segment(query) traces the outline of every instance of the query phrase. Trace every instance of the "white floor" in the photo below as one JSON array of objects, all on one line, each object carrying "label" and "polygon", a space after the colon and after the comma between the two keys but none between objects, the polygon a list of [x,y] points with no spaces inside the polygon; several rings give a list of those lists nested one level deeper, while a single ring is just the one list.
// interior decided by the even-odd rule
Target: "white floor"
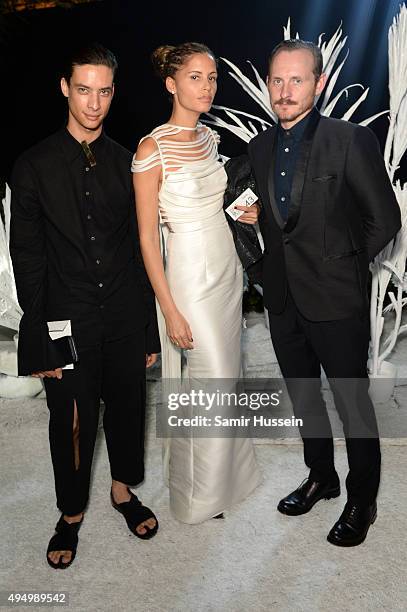
[{"label": "white floor", "polygon": [[[59,515],[54,503],[53,480],[48,447],[46,400],[0,400],[0,424],[2,468],[0,475],[1,497],[0,541],[1,545],[0,591],[27,590],[39,592],[66,591],[69,596],[69,610],[159,612],[220,611],[231,612],[280,610],[313,612],[340,611],[405,611],[407,598],[406,576],[407,560],[406,534],[407,526],[407,459],[406,438],[384,439],[383,444],[383,473],[378,505],[378,518],[364,544],[353,549],[339,549],[326,542],[326,535],[340,513],[345,502],[344,492],[339,499],[320,502],[307,516],[286,518],[275,510],[279,499],[299,484],[306,474],[302,459],[302,447],[298,440],[256,444],[256,449],[264,480],[251,497],[227,513],[225,520],[212,520],[197,526],[180,525],[168,513],[168,494],[161,477],[161,447],[154,430],[154,400],[157,396],[158,382],[151,382],[146,460],[147,478],[137,494],[157,512],[161,529],[152,541],[140,541],[128,532],[122,517],[110,507],[107,453],[101,430],[95,460],[90,506],[81,529],[77,559],[67,571],[53,571],[45,561],[45,549]],[[273,356],[260,320],[251,316],[245,336],[246,368],[273,369]],[[378,408],[385,418],[386,411],[403,426],[407,416],[406,388],[398,387],[395,401]],[[337,466],[343,485],[347,467],[343,441],[336,444]],[[405,347],[401,345],[394,358],[403,364]]]}]

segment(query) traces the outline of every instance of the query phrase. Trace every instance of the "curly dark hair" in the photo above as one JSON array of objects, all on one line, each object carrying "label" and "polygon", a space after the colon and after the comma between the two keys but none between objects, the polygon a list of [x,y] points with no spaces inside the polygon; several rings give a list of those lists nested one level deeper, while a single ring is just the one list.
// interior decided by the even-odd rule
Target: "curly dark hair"
[{"label": "curly dark hair", "polygon": [[158,47],[152,54],[151,59],[156,72],[164,82],[167,77],[172,77],[177,71],[186,61],[191,56],[195,54],[207,54],[211,56],[217,65],[216,57],[213,52],[204,44],[193,42],[187,42],[177,45],[177,46],[165,45]]}]

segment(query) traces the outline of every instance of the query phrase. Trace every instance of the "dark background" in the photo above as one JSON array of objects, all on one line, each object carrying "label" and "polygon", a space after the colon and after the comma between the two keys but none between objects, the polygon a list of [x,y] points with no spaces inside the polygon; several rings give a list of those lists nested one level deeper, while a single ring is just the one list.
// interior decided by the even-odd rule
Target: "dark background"
[{"label": "dark background", "polygon": [[[389,27],[398,10],[400,0],[235,0],[231,2],[200,2],[177,0],[172,2],[124,0],[105,0],[68,9],[48,9],[3,16],[0,37],[2,61],[0,66],[2,87],[1,174],[7,178],[14,160],[21,151],[59,128],[66,119],[66,103],[59,89],[61,59],[70,48],[83,41],[98,40],[113,50],[119,61],[115,98],[105,126],[108,134],[131,150],[135,149],[140,138],[169,117],[170,109],[162,83],[153,73],[149,57],[154,48],[163,43],[174,44],[190,40],[204,42],[219,56],[223,56],[234,62],[249,76],[251,71],[245,60],[250,59],[262,75],[266,74],[268,53],[283,37],[283,27],[291,15],[293,36],[298,31],[302,38],[317,41],[319,34],[325,31],[325,41],[329,40],[342,20],[343,34],[349,36],[346,46],[351,52],[334,90],[356,82],[370,87],[369,96],[351,119],[357,122],[388,108],[387,36]],[[228,74],[222,60],[219,67],[220,78],[216,103],[261,115],[261,110]],[[220,129],[222,140],[220,152],[230,157],[245,152],[245,143],[224,130]],[[383,148],[388,122],[387,116],[382,116],[371,125]],[[333,116],[339,117],[363,91],[356,88],[350,92],[349,101],[336,106]],[[403,179],[406,175],[404,164],[400,173]]]}]

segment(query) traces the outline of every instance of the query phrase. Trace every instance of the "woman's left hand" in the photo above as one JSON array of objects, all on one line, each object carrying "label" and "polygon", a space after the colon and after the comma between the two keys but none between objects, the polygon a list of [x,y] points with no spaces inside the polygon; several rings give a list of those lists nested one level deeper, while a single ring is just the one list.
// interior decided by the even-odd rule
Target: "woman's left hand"
[{"label": "woman's left hand", "polygon": [[237,219],[238,222],[253,225],[257,223],[260,211],[260,207],[256,204],[252,204],[250,207],[244,206],[238,206],[240,205],[235,206],[235,209],[244,211],[242,215]]}]

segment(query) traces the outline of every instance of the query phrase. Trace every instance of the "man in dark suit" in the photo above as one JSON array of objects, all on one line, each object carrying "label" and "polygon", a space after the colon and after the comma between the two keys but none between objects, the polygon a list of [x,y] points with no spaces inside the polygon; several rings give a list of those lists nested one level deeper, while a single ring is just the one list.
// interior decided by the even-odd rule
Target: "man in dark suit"
[{"label": "man in dark suit", "polygon": [[[102,127],[113,97],[117,61],[111,52],[100,45],[94,44],[78,51],[70,60],[60,84],[68,103],[68,121],[65,127],[27,151],[16,161],[12,176],[11,251],[19,301],[24,313],[20,324],[18,352],[19,374],[41,377],[44,381],[50,415],[49,434],[58,508],[63,512],[48,546],[47,561],[53,568],[66,569],[75,557],[79,531],[88,499],[92,461],[98,425],[100,398],[105,402],[104,423],[112,479],[111,500],[113,507],[123,514],[130,529],[137,536],[145,539],[155,534],[159,525],[154,514],[137,499],[128,487],[138,485],[144,477],[145,368],[153,364],[160,349],[154,298],[142,261],[138,241],[131,173],[131,153],[106,136]],[[68,359],[49,336],[47,322],[69,320],[80,360],[71,369],[64,369]]]},{"label": "man in dark suit", "polygon": [[288,40],[279,44],[272,52],[269,63],[268,86],[272,108],[279,119],[278,125],[259,134],[249,143],[249,155],[263,205],[259,222],[265,245],[263,264],[264,301],[269,313],[271,336],[279,364],[297,417],[303,419],[304,460],[310,471],[308,479],[278,504],[278,510],[288,516],[307,513],[319,499],[337,497],[340,493],[340,483],[335,469],[331,426],[321,394],[321,365],[327,375],[344,428],[350,473],[346,481],[348,500],[342,514],[329,533],[328,541],[339,546],[353,546],[362,543],[376,517],[376,499],[380,476],[380,448],[374,409],[368,395],[367,363],[369,340],[369,321],[367,285],[369,263],[394,236],[400,227],[400,211],[375,137],[369,128],[321,116],[314,106],[315,97],[322,92],[326,82],[322,69],[322,53],[315,44],[298,40]]}]

